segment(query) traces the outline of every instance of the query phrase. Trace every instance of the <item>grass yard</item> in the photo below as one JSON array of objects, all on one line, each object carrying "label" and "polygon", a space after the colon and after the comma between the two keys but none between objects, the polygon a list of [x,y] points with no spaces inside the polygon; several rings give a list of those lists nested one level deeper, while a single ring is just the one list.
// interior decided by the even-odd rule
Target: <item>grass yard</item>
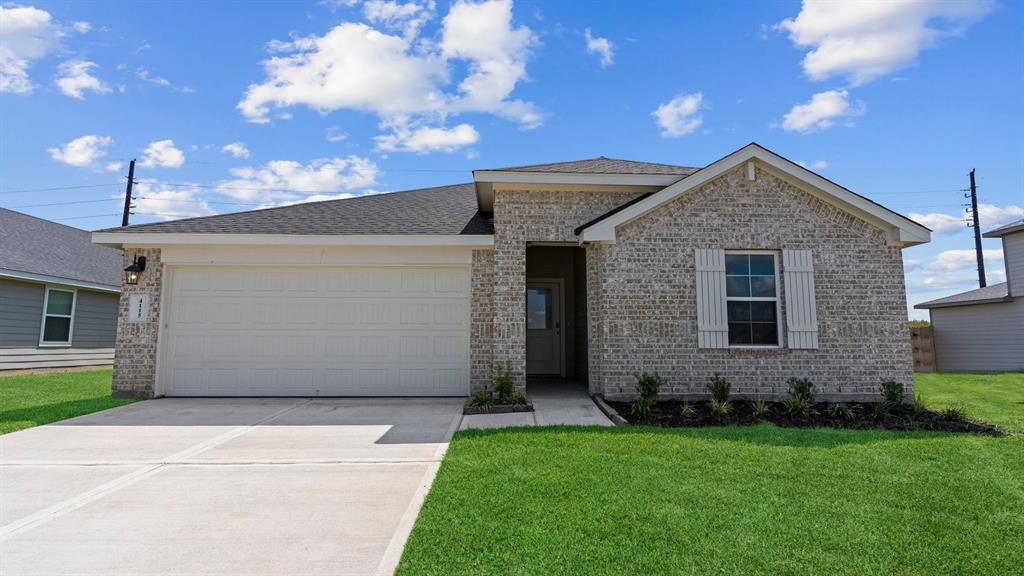
[{"label": "grass yard", "polygon": [[114,398],[110,397],[112,369],[5,376],[0,376],[0,435],[23,429],[115,407],[137,401],[132,398]]},{"label": "grass yard", "polygon": [[928,406],[935,408],[943,408],[959,404],[963,406],[969,417],[998,425],[1013,433],[1024,434],[1024,373],[979,374],[974,373],[915,374],[915,384],[917,391]]},{"label": "grass yard", "polygon": [[[997,438],[966,434],[781,428],[765,426],[680,429],[625,427],[606,429],[561,427],[460,432],[453,441],[407,545],[398,573],[402,575],[555,574],[901,575],[1020,574],[1024,554],[1024,435]],[[973,417],[990,420],[1021,432],[1018,408],[1012,376],[996,387],[971,379],[957,398]],[[940,406],[949,400],[951,383],[941,377],[920,380],[922,397]],[[1004,395],[1009,401],[986,397]]]}]

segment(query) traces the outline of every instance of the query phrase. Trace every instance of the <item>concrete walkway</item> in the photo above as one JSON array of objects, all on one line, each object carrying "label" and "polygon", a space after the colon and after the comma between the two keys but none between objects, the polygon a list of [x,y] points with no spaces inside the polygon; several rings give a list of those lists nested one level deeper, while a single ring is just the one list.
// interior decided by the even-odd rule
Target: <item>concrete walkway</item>
[{"label": "concrete walkway", "polygon": [[188,575],[203,574],[390,574],[398,563],[402,549],[453,433],[461,419],[462,399],[167,399],[153,400],[0,436],[0,574]]},{"label": "concrete walkway", "polygon": [[575,425],[613,426],[613,424],[594,403],[583,384],[569,380],[551,379],[537,380],[527,382],[527,394],[534,405],[535,411],[523,413],[464,415],[459,429],[485,429],[524,426]]}]

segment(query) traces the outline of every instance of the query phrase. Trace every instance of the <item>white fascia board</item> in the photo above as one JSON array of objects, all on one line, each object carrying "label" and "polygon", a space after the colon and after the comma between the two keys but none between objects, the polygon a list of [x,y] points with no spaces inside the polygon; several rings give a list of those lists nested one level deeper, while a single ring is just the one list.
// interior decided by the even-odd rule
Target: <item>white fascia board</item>
[{"label": "white fascia board", "polygon": [[499,171],[481,170],[473,172],[479,210],[483,212],[493,212],[493,194],[494,184],[560,185],[635,186],[642,186],[662,188],[678,182],[684,175],[629,174],[607,174],[585,173]]},{"label": "white fascia board", "polygon": [[279,234],[220,234],[197,233],[93,232],[92,243],[117,247],[126,246],[197,245],[250,246],[262,245],[269,246],[455,246],[471,248],[488,248],[494,246],[493,235],[301,235]]},{"label": "white fascia board", "polygon": [[755,144],[750,144],[672,185],[584,230],[580,236],[581,242],[615,242],[615,228],[644,214],[690,190],[702,185],[749,160],[757,160],[777,170],[803,182],[852,207],[881,221],[897,230],[899,240],[905,247],[929,242],[931,234],[929,229],[902,217],[869,200],[851,192],[794,163],[787,160]]},{"label": "white fascia board", "polygon": [[56,286],[66,286],[116,294],[122,292],[119,287],[98,283],[55,276],[3,269],[0,269],[0,277],[39,283],[43,283]]}]

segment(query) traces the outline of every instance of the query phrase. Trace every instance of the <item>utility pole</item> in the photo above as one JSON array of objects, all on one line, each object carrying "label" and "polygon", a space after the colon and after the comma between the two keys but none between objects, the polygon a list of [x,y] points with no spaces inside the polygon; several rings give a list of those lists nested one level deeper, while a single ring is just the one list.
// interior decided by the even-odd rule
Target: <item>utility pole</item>
[{"label": "utility pole", "polygon": [[130,162],[126,188],[124,205],[121,226],[123,227],[128,226],[130,210],[132,207],[131,203],[132,197],[132,192],[134,181],[134,177],[135,159],[132,159]]},{"label": "utility pole", "polygon": [[971,208],[973,223],[976,255],[979,284],[980,289],[986,287],[986,281],[983,254],[981,228],[980,230],[975,177],[975,170],[973,168],[970,173],[970,190]]}]

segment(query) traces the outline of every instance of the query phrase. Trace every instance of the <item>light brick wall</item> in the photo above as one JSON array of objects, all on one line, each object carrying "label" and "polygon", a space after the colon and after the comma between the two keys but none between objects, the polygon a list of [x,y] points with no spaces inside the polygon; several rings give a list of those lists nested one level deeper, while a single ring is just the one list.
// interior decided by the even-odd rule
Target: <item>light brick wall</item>
[{"label": "light brick wall", "polygon": [[638,193],[632,192],[496,190],[494,201],[495,253],[494,286],[494,367],[503,366],[507,363],[520,388],[525,387],[525,328],[526,252],[527,242],[544,241],[576,242],[574,228],[636,197]]},{"label": "light brick wall", "polygon": [[471,370],[471,390],[474,392],[490,385],[494,374],[493,360],[494,340],[494,274],[495,252],[491,249],[473,250],[472,257],[471,284],[471,341],[470,348]]},{"label": "light brick wall", "polygon": [[[123,284],[119,304],[112,390],[114,396],[132,396],[153,397],[156,367],[157,339],[160,320],[160,304],[162,281],[161,251],[157,249],[124,249],[124,267],[130,266],[136,255],[145,256],[147,260],[145,270],[140,276],[138,284],[133,286]],[[129,297],[133,294],[149,294],[149,314],[146,322],[128,323]]]},{"label": "light brick wall", "polygon": [[[784,394],[789,376],[810,377],[822,398],[874,398],[883,379],[901,380],[911,394],[913,384],[901,250],[887,244],[883,231],[758,168],[756,182],[747,181],[741,167],[618,229],[616,243],[599,248],[601,278],[592,280],[599,295],[591,314],[600,320],[595,327],[601,359],[598,387],[611,397],[635,394],[635,373],[656,370],[667,380],[663,393],[687,397],[706,395],[706,383],[716,371],[732,382],[734,393],[758,398]],[[759,350],[697,348],[694,248],[751,249],[810,249],[813,253],[820,349],[810,350],[773,349]]]}]

